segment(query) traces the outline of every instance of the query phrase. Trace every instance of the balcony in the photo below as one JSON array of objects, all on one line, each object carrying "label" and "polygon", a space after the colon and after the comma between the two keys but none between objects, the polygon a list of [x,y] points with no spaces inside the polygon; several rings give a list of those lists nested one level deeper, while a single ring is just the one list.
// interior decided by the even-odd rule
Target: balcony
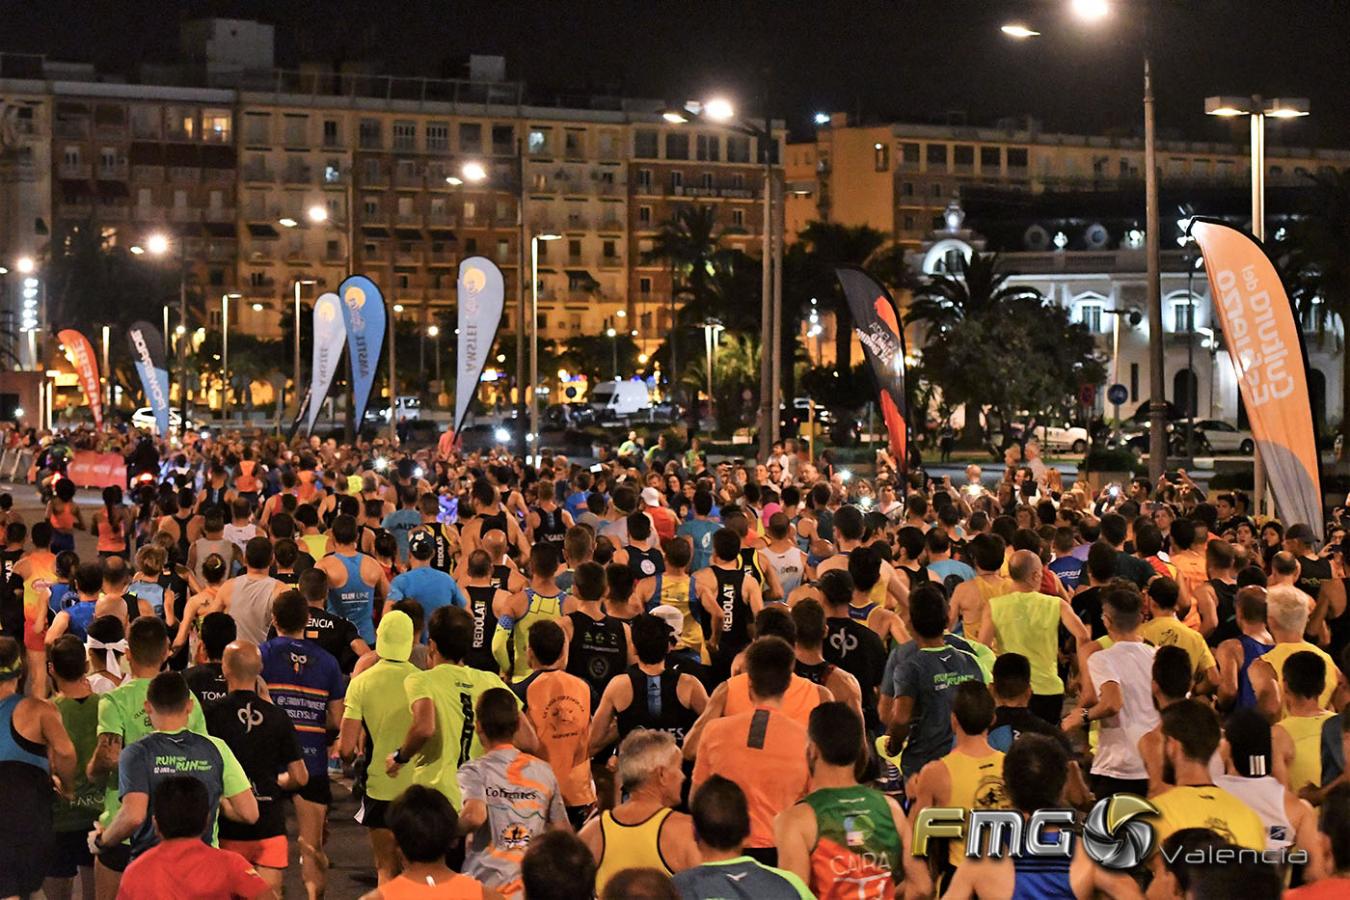
[{"label": "balcony", "polygon": [[312,169],[309,165],[292,163],[286,167],[284,175],[284,181],[288,184],[309,184],[312,180]]},{"label": "balcony", "polygon": [[269,276],[251,276],[245,286],[251,294],[256,295],[263,292],[269,292],[275,289],[276,283],[275,279]]},{"label": "balcony", "polygon": [[623,262],[622,257],[615,255],[607,256],[603,254],[600,258],[599,266],[603,269],[612,268],[619,268],[623,266]]},{"label": "balcony", "polygon": [[449,264],[455,262],[458,254],[446,249],[437,250],[433,249],[426,252],[426,262],[433,264]]},{"label": "balcony", "polygon": [[413,212],[401,212],[395,214],[394,218],[395,224],[407,226],[420,226],[422,223],[422,217],[419,213]]},{"label": "balcony", "polygon": [[388,172],[382,171],[365,171],[358,185],[361,187],[388,187],[390,183],[390,177]]},{"label": "balcony", "polygon": [[98,178],[101,180],[115,180],[120,181],[128,179],[129,167],[127,162],[123,160],[111,165],[100,164],[98,171]]},{"label": "balcony", "polygon": [[100,219],[114,221],[131,221],[131,206],[125,199],[112,202],[99,202],[97,213]]},{"label": "balcony", "polygon": [[71,218],[89,218],[93,213],[93,203],[91,199],[72,199],[60,201],[57,205],[57,214],[62,217]]},{"label": "balcony", "polygon": [[755,191],[751,189],[743,187],[728,187],[724,188],[720,188],[718,192],[721,197],[729,199],[754,199],[756,195]]},{"label": "balcony", "polygon": [[414,249],[408,249],[406,250],[401,248],[395,251],[395,260],[396,264],[415,265],[420,264],[422,260],[422,253]]},{"label": "balcony", "polygon": [[264,164],[256,163],[247,163],[242,170],[242,176],[245,182],[260,183],[274,183],[276,179],[275,173]]},{"label": "balcony", "polygon": [[598,221],[597,230],[602,231],[622,231],[624,227],[622,220],[617,217],[608,216]]},{"label": "balcony", "polygon": [[209,208],[204,211],[203,218],[205,222],[220,223],[226,223],[235,221],[236,215],[236,210],[231,207],[222,207],[220,208]]},{"label": "balcony", "polygon": [[432,211],[427,214],[425,223],[429,226],[453,226],[457,224],[458,218],[456,214],[446,211]]},{"label": "balcony", "polygon": [[59,167],[58,174],[61,179],[76,180],[87,180],[91,177],[92,171],[92,166],[88,163],[72,163],[62,162]]},{"label": "balcony", "polygon": [[236,243],[232,240],[221,240],[209,243],[207,247],[207,259],[211,261],[230,261],[234,259],[237,253]]},{"label": "balcony", "polygon": [[566,218],[564,226],[566,230],[584,230],[588,228],[590,220],[586,216],[579,214],[569,214]]},{"label": "balcony", "polygon": [[160,221],[165,217],[162,208],[154,205],[136,205],[132,211],[132,217],[135,221],[144,222]]},{"label": "balcony", "polygon": [[421,172],[396,169],[394,177],[394,183],[397,188],[414,189],[421,189],[424,185],[424,179]]},{"label": "balcony", "polygon": [[235,180],[235,169],[231,168],[209,167],[202,170],[203,181],[208,184],[223,185],[232,184]]},{"label": "balcony", "polygon": [[169,209],[169,221],[177,223],[187,223],[198,222],[202,220],[202,210],[188,207],[178,207],[176,206]]},{"label": "balcony", "polygon": [[83,139],[88,139],[90,124],[88,118],[84,119],[58,119],[54,124],[54,131],[57,137]]},{"label": "balcony", "polygon": [[599,196],[605,197],[618,196],[624,196],[626,193],[626,186],[621,184],[610,181],[596,181],[594,185],[594,193]]},{"label": "balcony", "polygon": [[200,182],[200,170],[195,167],[174,166],[169,168],[169,178],[171,182],[178,183],[189,183],[194,184]]},{"label": "balcony", "polygon": [[165,168],[161,166],[140,165],[132,167],[132,177],[133,181],[140,182],[163,183],[165,176]]}]

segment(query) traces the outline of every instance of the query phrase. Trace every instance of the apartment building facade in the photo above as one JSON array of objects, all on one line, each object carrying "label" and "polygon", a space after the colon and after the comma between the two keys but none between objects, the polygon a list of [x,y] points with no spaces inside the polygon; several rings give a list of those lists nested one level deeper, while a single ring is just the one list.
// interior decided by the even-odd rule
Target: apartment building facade
[{"label": "apartment building facade", "polygon": [[[908,248],[917,249],[931,230],[943,228],[942,211],[968,186],[999,186],[1034,192],[1115,190],[1142,183],[1144,145],[1136,138],[1045,133],[1033,121],[996,128],[898,123],[851,125],[846,114],[836,113],[816,129],[815,140],[789,145],[785,172],[790,192],[786,206],[789,240],[811,219],[877,228]],[[1157,161],[1163,185],[1241,186],[1251,179],[1247,146],[1207,142],[1160,141]],[[1350,151],[1277,146],[1279,124],[1272,124],[1267,151],[1267,184],[1273,187],[1306,182],[1306,174],[1350,167]],[[1052,249],[1048,243],[1024,248],[1032,252]]]}]

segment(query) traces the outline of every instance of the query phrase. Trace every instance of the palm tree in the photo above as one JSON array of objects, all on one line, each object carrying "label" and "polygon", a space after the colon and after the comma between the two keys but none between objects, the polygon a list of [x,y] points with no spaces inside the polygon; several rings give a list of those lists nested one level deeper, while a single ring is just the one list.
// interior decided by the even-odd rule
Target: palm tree
[{"label": "palm tree", "polygon": [[[969,260],[961,263],[957,271],[930,276],[918,289],[905,315],[905,325],[916,324],[926,326],[923,341],[925,347],[940,342],[944,335],[960,323],[997,315],[1015,305],[1029,300],[1039,302],[1043,299],[1040,291],[1030,285],[1008,285],[1008,280],[1014,273],[1003,270],[997,255],[974,253]],[[978,411],[973,404],[966,404],[963,443],[969,446],[976,446],[978,435]]]},{"label": "palm tree", "polygon": [[698,307],[706,307],[711,299],[710,285],[715,277],[723,238],[728,231],[718,226],[714,207],[707,205],[679,206],[673,218],[661,226],[653,242],[653,248],[642,256],[645,262],[664,261],[670,269],[672,277],[672,289],[670,301],[672,329],[669,338],[672,349],[671,373],[673,394],[678,371],[678,344],[679,330],[676,318],[676,296],[683,296]]},{"label": "palm tree", "polygon": [[[791,291],[793,298],[792,308],[803,314],[811,298],[832,297],[836,320],[836,359],[839,371],[849,370],[853,327],[850,310],[833,272],[840,266],[859,266],[865,268],[894,291],[911,287],[911,277],[900,245],[889,241],[883,233],[868,226],[853,226],[812,221],[799,234],[797,243],[790,247],[784,261],[785,299]],[[795,343],[795,331],[790,336]]]},{"label": "palm tree", "polygon": [[[1350,338],[1350,330],[1345,327],[1350,321],[1350,172],[1339,171],[1311,176],[1315,186],[1311,207],[1306,216],[1290,225],[1283,247],[1282,267],[1288,278],[1294,302],[1304,321],[1315,322],[1320,328],[1330,324],[1333,316],[1339,318],[1343,327],[1342,339]],[[1341,350],[1342,400],[1350,396],[1350,356]],[[1343,409],[1339,426],[1341,433],[1350,438],[1350,418]]]}]

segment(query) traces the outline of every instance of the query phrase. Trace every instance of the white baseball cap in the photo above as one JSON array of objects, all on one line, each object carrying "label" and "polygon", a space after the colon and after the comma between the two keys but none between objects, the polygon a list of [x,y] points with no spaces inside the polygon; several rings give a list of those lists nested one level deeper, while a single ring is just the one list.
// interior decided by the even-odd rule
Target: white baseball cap
[{"label": "white baseball cap", "polygon": [[654,487],[647,487],[642,490],[640,496],[646,506],[653,507],[657,507],[661,505],[660,494]]},{"label": "white baseball cap", "polygon": [[674,635],[680,634],[684,626],[684,616],[676,607],[666,604],[662,604],[653,608],[650,613],[668,626]]}]

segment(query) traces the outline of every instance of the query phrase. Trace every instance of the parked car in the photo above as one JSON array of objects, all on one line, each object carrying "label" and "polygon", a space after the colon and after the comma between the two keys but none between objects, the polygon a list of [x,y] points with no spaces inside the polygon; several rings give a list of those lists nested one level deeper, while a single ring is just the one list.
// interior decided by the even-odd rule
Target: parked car
[{"label": "parked car", "polygon": [[598,419],[621,419],[636,415],[650,409],[652,405],[646,385],[641,382],[616,379],[597,383],[590,391],[590,402]]},{"label": "parked car", "polygon": [[[1240,429],[1226,421],[1208,419],[1196,421],[1195,426],[1197,446],[1214,453],[1236,453],[1242,455],[1252,455],[1256,446],[1250,430]],[[1184,434],[1185,428],[1184,423],[1178,423],[1178,429]]]},{"label": "parked car", "polygon": [[[1039,424],[1035,427],[1034,434],[1043,450],[1052,451],[1069,451],[1075,453],[1086,453],[1090,435],[1086,427],[1065,423],[1058,425]],[[1023,423],[1015,423],[1014,430],[1020,434],[1024,429]]]},{"label": "parked car", "polygon": [[[413,396],[401,396],[396,399],[397,420],[412,421],[420,419],[422,406],[420,398]],[[374,421],[389,422],[389,408],[386,406],[381,408],[371,408],[367,410],[365,417],[367,421]]]},{"label": "parked car", "polygon": [[[132,415],[131,422],[134,427],[141,430],[153,432],[157,426],[154,414],[150,407],[143,407],[136,410]],[[172,407],[169,411],[169,426],[171,433],[175,434],[179,432],[182,418],[178,409]],[[189,415],[186,428],[194,430],[198,427],[193,418]]]}]

